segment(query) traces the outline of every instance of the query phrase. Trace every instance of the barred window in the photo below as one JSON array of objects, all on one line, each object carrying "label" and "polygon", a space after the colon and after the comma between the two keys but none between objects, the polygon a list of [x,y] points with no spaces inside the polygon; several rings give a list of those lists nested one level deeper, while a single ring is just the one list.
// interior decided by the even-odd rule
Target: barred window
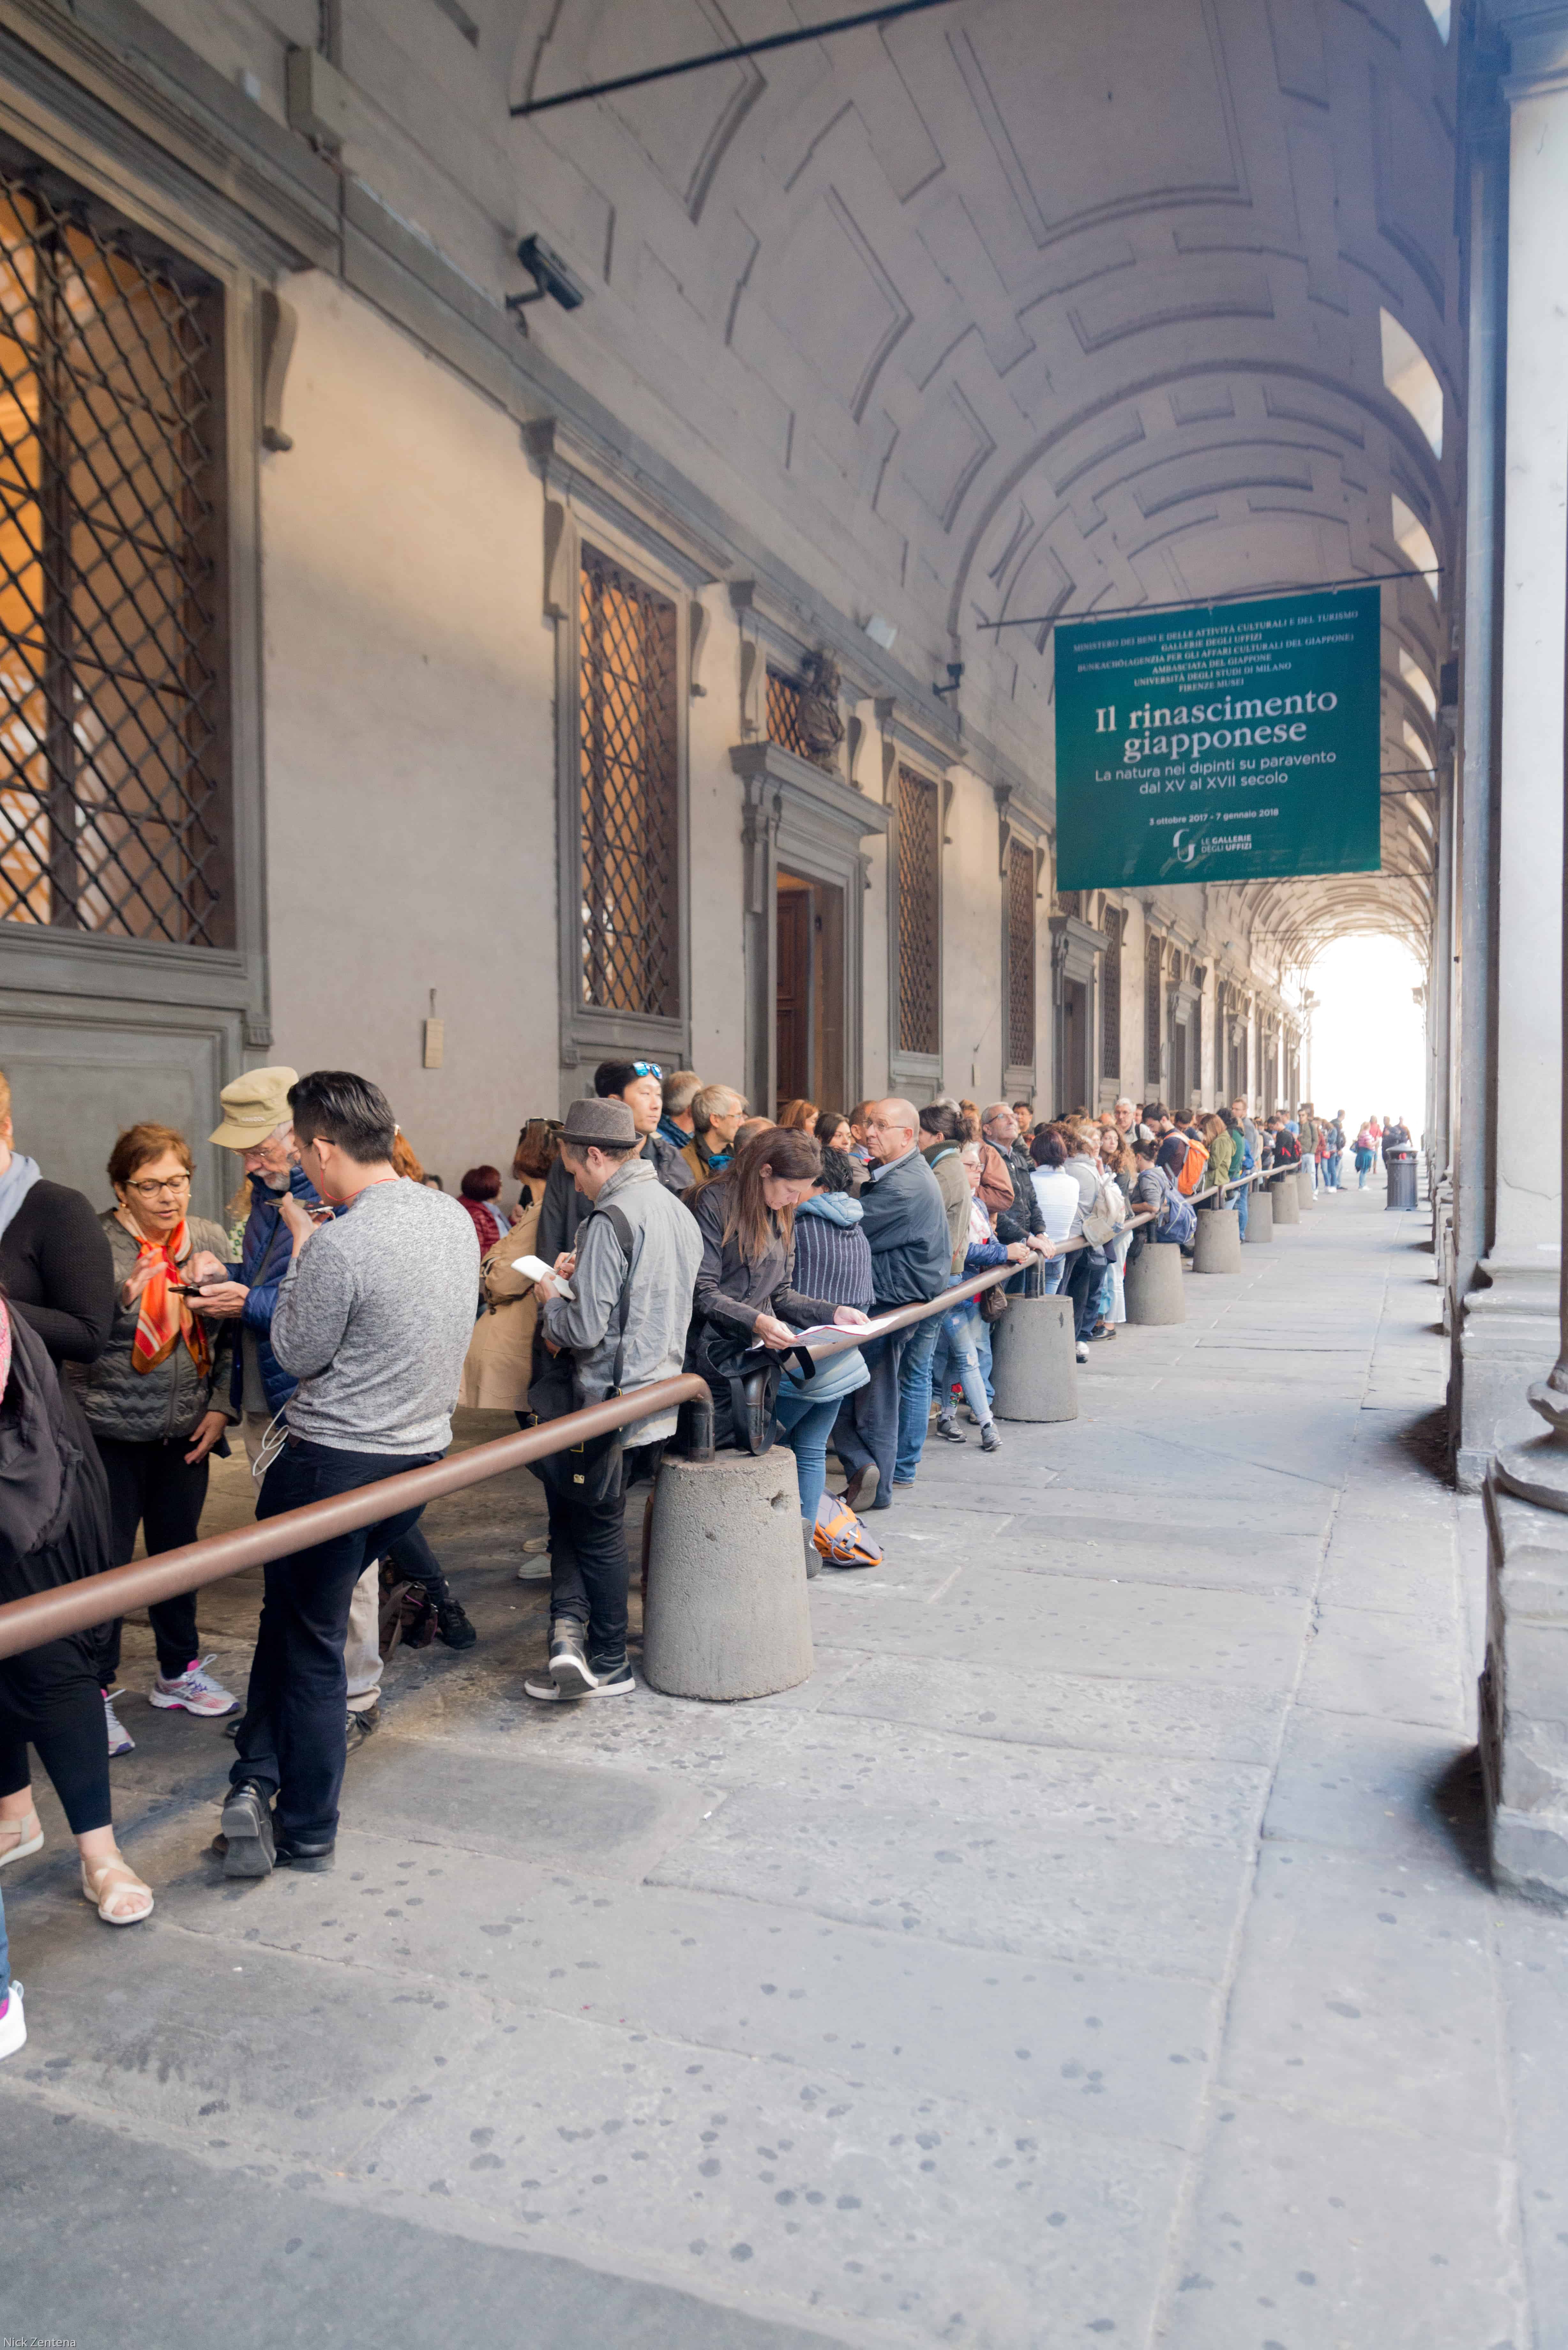
[{"label": "barred window", "polygon": [[1158,1098],[1161,1080],[1161,1051],[1163,1037],[1161,994],[1162,941],[1148,936],[1146,945],[1145,1035],[1146,1082],[1152,1086]]},{"label": "barred window", "polygon": [[766,676],[766,716],[768,739],[801,757],[807,758],[812,754],[800,731],[799,716],[804,689],[800,681],[769,667]]},{"label": "barred window", "polygon": [[1033,848],[1016,840],[1009,842],[1008,887],[1008,1065],[1019,1068],[1033,1066],[1035,1057],[1036,996],[1035,992],[1036,934],[1035,930],[1035,862]]},{"label": "barred window", "polygon": [[1075,890],[1065,891],[1058,890],[1056,894],[1056,905],[1059,915],[1081,919],[1082,913],[1082,893]]},{"label": "barred window", "polygon": [[132,939],[223,948],[234,940],[223,647],[220,443],[223,296],[217,285],[59,175],[0,149],[0,920]]},{"label": "barred window", "polygon": [[676,609],[674,604],[586,544],[581,556],[579,609],[579,685],[582,1002],[593,1007],[664,1017],[679,1017],[679,845]]},{"label": "barred window", "polygon": [[897,773],[898,847],[898,1038],[901,1052],[936,1056],[940,1051],[940,797],[935,785],[902,765]]},{"label": "barred window", "polygon": [[1101,1074],[1107,1079],[1119,1080],[1121,1052],[1121,1006],[1123,912],[1108,906],[1104,912],[1104,927],[1107,942],[1103,955],[1101,1003]]}]

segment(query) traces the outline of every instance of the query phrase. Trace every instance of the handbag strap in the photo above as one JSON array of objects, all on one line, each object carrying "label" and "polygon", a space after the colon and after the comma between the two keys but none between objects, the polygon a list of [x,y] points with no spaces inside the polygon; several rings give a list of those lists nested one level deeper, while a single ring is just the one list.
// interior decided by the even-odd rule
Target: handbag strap
[{"label": "handbag strap", "polygon": [[623,1211],[614,1202],[592,1206],[578,1229],[576,1246],[580,1255],[583,1228],[596,1217],[602,1216],[609,1224],[626,1257],[626,1265],[612,1321],[618,1339],[610,1385],[606,1391],[606,1399],[621,1395],[635,1235]]}]

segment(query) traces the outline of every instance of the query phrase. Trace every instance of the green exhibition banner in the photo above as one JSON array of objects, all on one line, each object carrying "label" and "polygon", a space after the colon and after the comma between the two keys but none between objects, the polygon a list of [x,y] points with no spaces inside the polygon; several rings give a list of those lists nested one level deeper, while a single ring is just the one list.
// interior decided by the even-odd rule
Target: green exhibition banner
[{"label": "green exhibition banner", "polygon": [[1054,633],[1058,888],[1074,889],[1379,871],[1380,868],[1380,591],[1375,587],[1059,624]]}]

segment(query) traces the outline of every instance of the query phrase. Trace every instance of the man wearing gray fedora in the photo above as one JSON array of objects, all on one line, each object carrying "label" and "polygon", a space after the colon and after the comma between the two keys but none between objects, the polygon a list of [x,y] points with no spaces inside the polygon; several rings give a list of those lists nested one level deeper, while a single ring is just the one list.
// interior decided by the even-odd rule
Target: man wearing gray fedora
[{"label": "man wearing gray fedora", "polygon": [[[560,1141],[561,1159],[587,1204],[574,1250],[558,1257],[555,1275],[539,1279],[540,1329],[552,1363],[529,1394],[534,1409],[545,1419],[681,1372],[702,1245],[696,1222],[642,1154],[633,1111],[623,1099],[580,1098],[569,1108]],[[664,1444],[675,1431],[676,1413],[670,1409],[538,1465],[549,1513],[552,1596],[550,1650],[546,1670],[524,1680],[525,1693],[543,1703],[628,1693],[634,1686],[626,1654],[629,1564],[623,1520],[627,1486],[656,1472]]]}]

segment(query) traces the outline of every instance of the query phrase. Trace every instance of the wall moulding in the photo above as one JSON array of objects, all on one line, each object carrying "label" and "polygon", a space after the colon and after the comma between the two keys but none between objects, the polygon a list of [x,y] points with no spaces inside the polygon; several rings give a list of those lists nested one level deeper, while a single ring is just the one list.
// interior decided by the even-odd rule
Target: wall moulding
[{"label": "wall moulding", "polygon": [[[693,533],[681,517],[649,496],[639,483],[619,480],[601,465],[588,450],[571,442],[559,421],[551,417],[522,426],[523,445],[549,494],[546,504],[571,504],[585,520],[605,523],[661,566],[691,595],[717,582],[728,567],[723,549]],[[569,534],[546,511],[546,612],[555,617],[560,591],[561,548]]]}]

